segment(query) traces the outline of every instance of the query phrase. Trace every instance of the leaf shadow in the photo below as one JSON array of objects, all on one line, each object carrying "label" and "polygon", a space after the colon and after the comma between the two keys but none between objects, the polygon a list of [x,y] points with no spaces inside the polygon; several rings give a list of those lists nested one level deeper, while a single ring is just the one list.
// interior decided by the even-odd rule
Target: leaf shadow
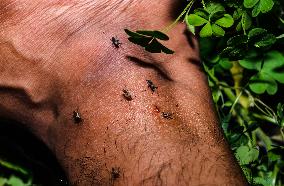
[{"label": "leaf shadow", "polygon": [[125,57],[130,61],[133,62],[137,65],[144,68],[147,68],[154,69],[160,76],[169,81],[173,81],[173,80],[169,75],[167,71],[160,65],[154,62],[151,62],[143,60],[133,56],[129,56],[129,55]]}]

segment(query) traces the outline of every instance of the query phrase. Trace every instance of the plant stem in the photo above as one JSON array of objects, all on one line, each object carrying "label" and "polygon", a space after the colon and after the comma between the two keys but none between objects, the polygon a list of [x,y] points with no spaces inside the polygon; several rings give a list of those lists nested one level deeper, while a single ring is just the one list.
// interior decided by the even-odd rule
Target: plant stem
[{"label": "plant stem", "polygon": [[202,4],[204,9],[206,9],[206,6],[204,0],[201,0]]},{"label": "plant stem", "polygon": [[269,137],[263,132],[261,128],[257,128],[259,129],[256,129],[256,133],[259,139],[265,144],[267,151],[271,150],[272,146],[272,143]]},{"label": "plant stem", "polygon": [[231,108],[229,113],[232,113],[236,104],[237,104],[239,100],[242,95],[243,91],[241,91],[235,100]]},{"label": "plant stem", "polygon": [[191,0],[187,5],[183,11],[178,17],[175,21],[168,26],[163,29],[162,28],[162,32],[168,33],[167,32],[172,29],[172,26],[173,28],[187,11],[188,13],[189,8],[190,10],[193,4],[194,4],[195,0]]},{"label": "plant stem", "polygon": [[282,138],[283,141],[284,139],[284,132],[283,131],[284,127],[282,127],[281,126],[280,131]]},{"label": "plant stem", "polygon": [[253,114],[254,117],[259,119],[268,121],[268,122],[276,124],[277,123],[276,120],[272,118],[265,115],[262,115],[254,113]]}]

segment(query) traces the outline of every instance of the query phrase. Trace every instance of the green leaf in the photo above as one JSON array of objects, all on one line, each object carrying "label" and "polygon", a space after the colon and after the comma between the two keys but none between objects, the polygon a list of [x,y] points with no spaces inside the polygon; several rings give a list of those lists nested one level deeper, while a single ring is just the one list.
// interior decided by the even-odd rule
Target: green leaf
[{"label": "green leaf", "polygon": [[241,23],[242,28],[245,30],[247,30],[251,27],[252,23],[251,17],[245,12],[244,12],[242,16]]},{"label": "green leaf", "polygon": [[212,23],[221,18],[224,17],[225,13],[226,15],[226,11],[218,11],[216,12],[215,12],[209,16],[209,19],[211,23]]},{"label": "green leaf", "polygon": [[21,179],[15,176],[11,176],[7,182],[6,184],[12,186],[27,186]]},{"label": "green leaf", "polygon": [[17,165],[7,161],[5,161],[1,159],[0,160],[0,164],[1,166],[14,171],[18,172],[22,174],[27,175],[29,174],[29,172],[20,166]]},{"label": "green leaf", "polygon": [[266,34],[267,34],[267,30],[260,28],[255,28],[251,30],[250,31],[248,34],[249,41],[250,40],[252,40],[257,37],[261,37]]},{"label": "green leaf", "polygon": [[219,65],[223,68],[227,70],[231,69],[233,67],[233,63],[231,62],[230,61],[228,58],[221,58],[219,62]]},{"label": "green leaf", "polygon": [[143,47],[146,47],[152,39],[151,37],[131,37],[127,39],[129,40],[129,41],[135,44],[139,45]]},{"label": "green leaf", "polygon": [[[251,78],[249,86],[253,92],[257,93],[258,94],[263,94],[266,90],[268,94],[273,95],[277,92],[278,87],[276,81],[281,82],[279,83],[284,83],[284,55],[277,51],[270,51],[261,58],[257,56],[256,55],[242,60],[240,60],[240,65],[244,67],[245,68],[253,70],[257,70],[260,72],[259,73]],[[263,62],[263,67],[262,65]]]},{"label": "green leaf", "polygon": [[248,37],[245,35],[237,35],[235,36],[234,36],[229,39],[228,38],[227,45],[229,46],[233,46],[237,47],[235,46],[245,45],[248,41]]},{"label": "green leaf", "polygon": [[273,0],[260,0],[260,6],[259,4],[262,13],[264,13],[268,12],[273,8],[274,4]]},{"label": "green leaf", "polygon": [[234,47],[228,46],[230,47],[226,47],[221,53],[221,56],[224,57],[229,58],[231,60],[239,60],[243,58],[244,58],[244,55],[245,57],[247,51],[244,48],[240,47]]},{"label": "green leaf", "polygon": [[273,153],[273,151],[269,151],[267,155],[268,155],[269,161],[277,161],[281,159],[281,155]]},{"label": "green leaf", "polygon": [[187,18],[186,21],[186,22],[188,30],[189,30],[194,36],[196,31],[195,26],[191,25],[187,22]]},{"label": "green leaf", "polygon": [[208,37],[212,36],[213,33],[212,28],[210,23],[209,22],[201,29],[200,33],[200,37]]},{"label": "green leaf", "polygon": [[260,0],[244,0],[244,4],[243,2],[244,6],[244,7],[249,8],[251,8],[255,6],[259,1]]},{"label": "green leaf", "polygon": [[159,31],[153,30],[155,31],[139,30],[136,32],[131,31],[127,29],[125,29],[125,32],[130,36],[128,39],[129,41],[133,43],[141,46],[145,48],[146,51],[153,53],[159,53],[163,52],[167,54],[173,54],[174,52],[160,43],[157,39],[164,40],[169,40],[169,37],[165,34]]},{"label": "green leaf", "polygon": [[192,14],[188,15],[186,19],[188,24],[191,25],[196,26],[200,26],[208,22],[207,20],[195,14]]},{"label": "green leaf", "polygon": [[209,13],[205,10],[202,8],[198,8],[194,10],[194,14],[199,16],[207,20],[209,19]]},{"label": "green leaf", "polygon": [[135,32],[131,31],[127,29],[124,29],[127,35],[129,35],[131,37],[137,37],[139,38],[144,37],[142,35]]},{"label": "green leaf", "polygon": [[153,53],[161,53],[161,44],[156,40],[158,39],[153,39],[150,44],[146,46],[145,49],[147,51]]},{"label": "green leaf", "polygon": [[240,8],[239,8],[235,10],[233,14],[234,21],[235,20],[236,20],[240,19],[243,13],[243,10]]},{"label": "green leaf", "polygon": [[251,178],[252,176],[252,172],[251,169],[246,167],[247,166],[241,166],[241,168],[246,178],[250,185],[252,185],[251,180],[252,182]]},{"label": "green leaf", "polygon": [[221,11],[225,11],[225,8],[219,3],[212,3],[214,2],[210,3],[206,6],[206,11],[210,14],[214,14],[216,12]]},{"label": "green leaf", "polygon": [[153,53],[159,53],[163,52],[167,54],[172,54],[175,52],[171,50],[161,44],[157,39],[153,39],[150,44],[146,46],[145,49],[147,51]]},{"label": "green leaf", "polygon": [[262,38],[261,39],[261,40],[255,43],[254,46],[258,48],[267,47],[271,46],[272,45],[277,41],[276,37],[272,34],[268,34],[266,35]]},{"label": "green leaf", "polygon": [[222,28],[215,24],[213,24],[212,27],[212,31],[214,35],[220,37],[225,35],[225,32]]},{"label": "green leaf", "polygon": [[278,119],[278,123],[282,128],[284,125],[284,104],[280,103],[278,103],[277,108],[277,115]]},{"label": "green leaf", "polygon": [[277,51],[271,51],[265,55],[263,69],[262,67],[262,71],[269,75],[273,78],[279,82],[284,84],[284,58],[283,54]]},{"label": "green leaf", "polygon": [[231,114],[229,114],[225,116],[222,118],[221,124],[222,128],[226,134],[227,133],[228,133],[229,122],[231,118]]},{"label": "green leaf", "polygon": [[253,181],[255,185],[269,186],[276,185],[273,183],[273,179],[269,177],[261,178],[263,177],[255,177],[257,178],[253,178]]},{"label": "green leaf", "polygon": [[249,86],[252,91],[258,94],[263,94],[266,90],[269,95],[274,95],[277,91],[278,87],[276,81],[271,77],[267,74],[263,72],[261,72],[251,78],[250,81]]},{"label": "green leaf", "polygon": [[268,47],[274,44],[277,40],[275,36],[273,34],[267,33],[267,30],[260,28],[255,28],[251,30],[248,35],[249,42],[253,43],[254,46],[258,48],[267,47]]},{"label": "green leaf", "polygon": [[241,31],[242,29],[242,22],[241,21],[237,24],[236,29],[237,31]]},{"label": "green leaf", "polygon": [[159,31],[154,30],[154,31],[143,30],[142,30],[135,31],[139,34],[141,34],[147,36],[154,37],[161,40],[169,40],[169,37],[165,34]]},{"label": "green leaf", "polygon": [[5,186],[8,180],[7,179],[7,178],[0,177],[0,186]]},{"label": "green leaf", "polygon": [[233,147],[238,147],[243,145],[247,145],[249,141],[248,137],[245,135],[241,133],[241,134],[239,133],[235,133],[237,134],[233,134],[229,140],[230,145]]},{"label": "green leaf", "polygon": [[240,146],[236,151],[236,157],[240,163],[242,165],[246,165],[251,163],[257,160],[259,155],[259,151],[257,149],[253,148],[250,149],[248,146]]},{"label": "green leaf", "polygon": [[174,51],[168,48],[163,45],[161,47],[161,51],[167,54],[174,54]]},{"label": "green leaf", "polygon": [[261,64],[260,62],[261,60],[262,59],[257,56],[252,56],[254,57],[247,58],[240,60],[239,59],[239,64],[243,67],[247,69],[253,70],[257,70],[260,71],[261,69]]},{"label": "green leaf", "polygon": [[220,26],[227,28],[231,27],[234,23],[234,20],[231,15],[227,14],[225,14],[222,18],[218,19],[215,23]]},{"label": "green leaf", "polygon": [[252,11],[252,17],[257,17],[261,11],[260,3],[259,3],[255,6],[254,7]]}]

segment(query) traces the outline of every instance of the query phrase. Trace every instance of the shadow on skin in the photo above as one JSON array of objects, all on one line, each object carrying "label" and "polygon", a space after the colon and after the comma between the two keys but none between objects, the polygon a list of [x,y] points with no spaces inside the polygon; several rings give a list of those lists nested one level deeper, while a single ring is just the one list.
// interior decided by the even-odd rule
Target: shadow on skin
[{"label": "shadow on skin", "polygon": [[[0,86],[0,92],[5,94],[6,93],[12,95],[16,95],[17,98],[26,105],[28,105],[32,107],[33,108],[39,108],[43,106],[46,102],[37,102],[33,101],[31,97],[26,90],[19,87],[10,87]],[[56,119],[59,115],[59,111],[58,108],[56,104],[50,104],[52,108],[53,113]]]},{"label": "shadow on skin", "polygon": [[173,81],[173,80],[168,74],[166,70],[158,64],[157,64],[154,62],[150,62],[144,61],[136,57],[132,56],[126,56],[127,59],[132,62],[141,67],[145,68],[149,68],[154,70],[165,79],[169,81]]},{"label": "shadow on skin", "polygon": [[[0,118],[0,144],[1,148],[0,153],[0,158],[16,164],[17,165],[26,168],[32,172],[33,180],[33,184],[37,185],[48,186],[68,186],[67,179],[63,171],[52,153],[43,142],[37,139],[31,132],[24,128],[22,124],[15,121]],[[1,171],[0,171],[2,175],[5,174],[9,175],[14,172],[8,169],[6,169],[0,166]]]},{"label": "shadow on skin", "polygon": [[185,35],[188,42],[191,48],[194,49],[196,48],[196,46],[194,42],[194,35],[187,29],[185,29],[183,33]]},{"label": "shadow on skin", "polygon": [[203,72],[202,61],[201,63],[200,59],[194,58],[190,58],[189,57],[188,62],[194,65],[198,68],[198,70]]}]

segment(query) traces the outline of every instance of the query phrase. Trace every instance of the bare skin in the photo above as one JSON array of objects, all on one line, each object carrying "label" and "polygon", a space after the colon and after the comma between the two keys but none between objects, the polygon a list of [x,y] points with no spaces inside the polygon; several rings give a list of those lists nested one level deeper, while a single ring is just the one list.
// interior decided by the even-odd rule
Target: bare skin
[{"label": "bare skin", "polygon": [[[0,5],[0,116],[17,120],[27,127],[53,151],[68,176],[71,185],[222,185],[247,185],[240,169],[237,165],[221,132],[213,107],[205,75],[201,71],[196,40],[192,39],[194,46],[189,44],[184,33],[185,26],[181,23],[168,33],[171,39],[166,45],[175,51],[175,55],[150,54],[128,41],[123,29],[161,29],[172,22],[170,15],[175,4],[173,0],[126,0],[122,1],[112,0],[83,1],[75,0],[52,0],[48,1],[24,0],[1,0]],[[114,46],[113,38],[118,39],[121,44]],[[148,84],[150,79],[154,86]]]}]

